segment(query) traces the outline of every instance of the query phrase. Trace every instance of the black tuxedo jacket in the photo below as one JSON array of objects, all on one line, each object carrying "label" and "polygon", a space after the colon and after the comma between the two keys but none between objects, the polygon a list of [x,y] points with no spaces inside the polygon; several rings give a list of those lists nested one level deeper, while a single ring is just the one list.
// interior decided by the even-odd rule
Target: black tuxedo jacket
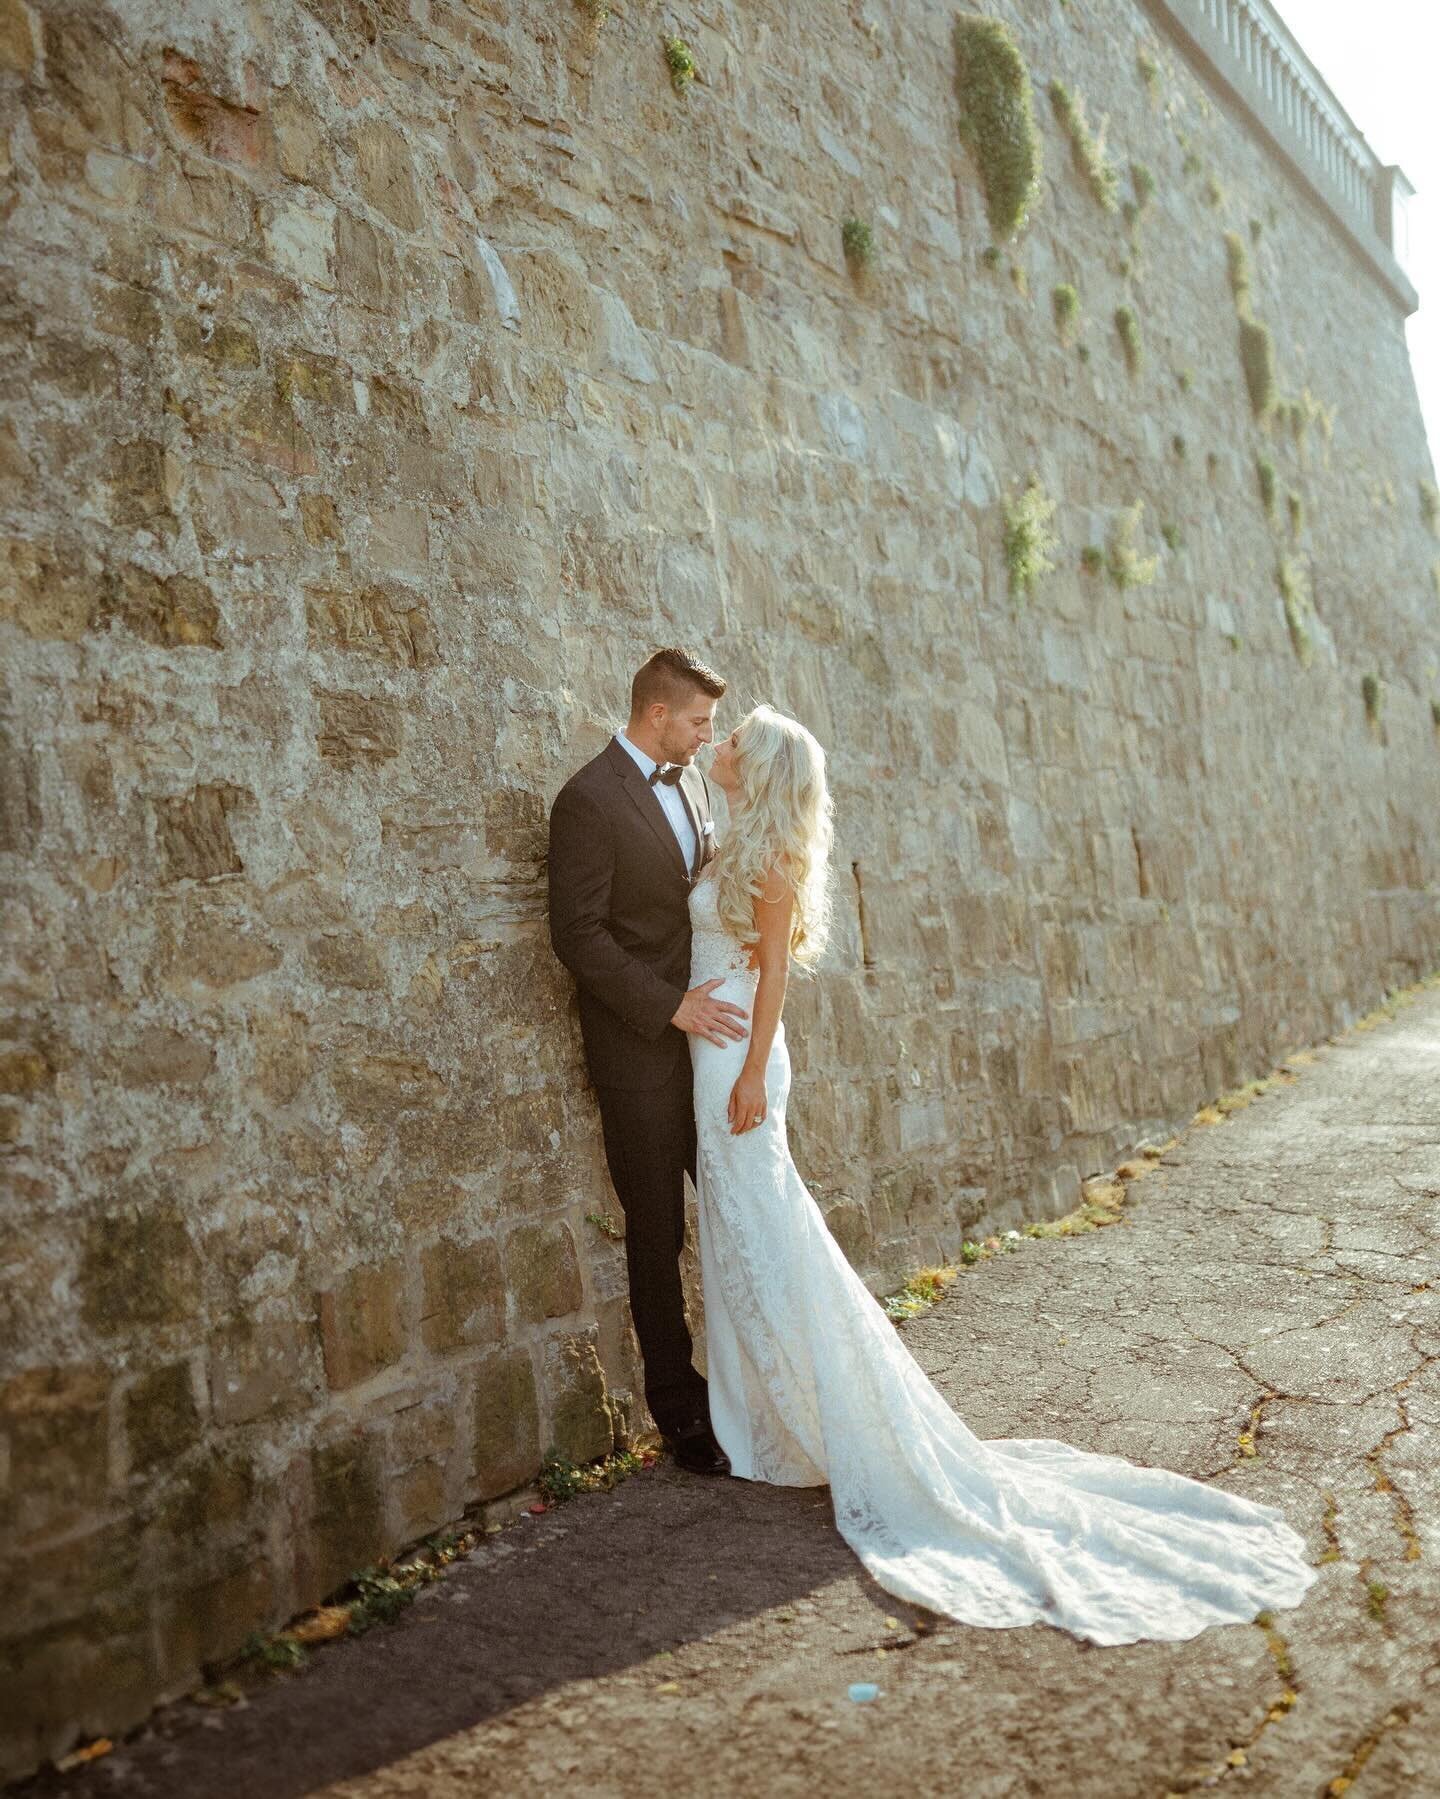
[{"label": "black tuxedo jacket", "polygon": [[697,768],[685,768],[679,786],[694,820],[699,845],[695,867],[687,870],[682,849],[654,791],[630,755],[613,740],[564,785],[551,807],[548,864],[550,933],[555,953],[576,978],[582,1032],[591,1079],[599,1087],[642,1089],[663,1086],[689,1056],[684,1034],[669,1023],[689,986],[691,939],[688,899],[695,878],[715,854],[708,786]]}]

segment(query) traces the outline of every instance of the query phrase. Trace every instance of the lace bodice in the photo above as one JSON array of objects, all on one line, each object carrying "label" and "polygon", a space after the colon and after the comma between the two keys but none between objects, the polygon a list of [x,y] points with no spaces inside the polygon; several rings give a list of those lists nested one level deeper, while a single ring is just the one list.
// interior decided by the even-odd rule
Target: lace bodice
[{"label": "lace bodice", "polygon": [[725,929],[718,915],[714,875],[707,872],[691,889],[689,906],[692,929],[691,987],[715,978],[737,978],[748,986],[758,982],[758,974],[749,967],[749,952]]}]

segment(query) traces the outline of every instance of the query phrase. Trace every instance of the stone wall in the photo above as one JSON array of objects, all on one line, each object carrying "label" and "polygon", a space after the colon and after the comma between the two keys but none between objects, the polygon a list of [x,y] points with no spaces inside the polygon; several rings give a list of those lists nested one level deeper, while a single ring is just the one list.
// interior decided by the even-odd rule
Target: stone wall
[{"label": "stone wall", "polygon": [[[950,8],[926,0],[619,6],[601,23],[565,0],[335,0],[87,6],[0,0],[5,285],[3,835],[6,877],[3,1508],[8,1766],[119,1727],[370,1560],[531,1479],[547,1445],[590,1456],[640,1417],[621,1251],[590,1219],[612,1211],[568,986],[547,950],[543,870],[547,801],[620,715],[630,670],[657,640],[692,643],[733,678],[725,717],[762,696],[798,713],[834,752],[839,937],[822,974],[793,988],[794,1152],[851,1256],[878,1286],[991,1224],[1063,1210],[1083,1177],[1437,959],[1437,591],[1419,484],[1433,479],[1396,310],[1329,223],[1124,0],[1002,6],[1035,79],[1047,174],[1027,232],[991,257],[975,166],[959,145]],[[1096,204],[1042,96],[1058,74],[1108,126],[1112,156],[1153,169],[1157,192],[1133,223]],[[1223,233],[1241,232],[1289,411],[1257,424],[1245,395]],[[1020,605],[1007,592],[1003,503],[1034,473],[1057,504],[1055,568]],[[1154,581],[1124,587],[1081,564],[1137,499]],[[1313,592],[1308,666],[1294,652],[1274,572],[1285,557]],[[699,78],[675,92],[660,42],[675,31],[694,49]],[[1145,361],[1129,374],[1112,320],[1121,303],[1137,312]],[[1056,332],[1050,294],[1069,281],[1081,299],[1076,341]],[[851,270],[841,224],[871,225],[875,262]],[[1276,518],[1261,508],[1256,456],[1276,467]]]}]

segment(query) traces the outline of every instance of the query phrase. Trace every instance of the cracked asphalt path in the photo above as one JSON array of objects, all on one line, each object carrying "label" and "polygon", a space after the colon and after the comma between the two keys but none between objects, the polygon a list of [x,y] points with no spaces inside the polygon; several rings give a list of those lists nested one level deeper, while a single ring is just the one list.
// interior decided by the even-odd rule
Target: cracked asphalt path
[{"label": "cracked asphalt path", "polygon": [[[932,1792],[1151,1799],[1221,1785],[1281,1796],[1440,1794],[1440,990],[1431,989],[1390,1021],[1317,1050],[1295,1079],[1215,1126],[1195,1125],[1131,1191],[1123,1222],[1089,1235],[1032,1241],[965,1274],[935,1310],[905,1327],[906,1342],[981,1437],[1046,1435],[1178,1470],[1277,1505],[1307,1537],[1320,1577],[1298,1609],[1182,1642],[1097,1649],[1048,1626],[990,1632],[927,1617],[875,1588],[833,1530],[826,1494],[690,1479],[666,1466],[507,1531],[422,1594],[398,1624],[322,1652],[309,1670],[224,1713],[175,1707],[139,1739],[75,1776],[36,1783],[35,1793],[234,1799],[436,1799],[564,1786],[604,1795],[657,1781],[676,1795]],[[847,1699],[856,1680],[882,1688],[869,1705]]]}]

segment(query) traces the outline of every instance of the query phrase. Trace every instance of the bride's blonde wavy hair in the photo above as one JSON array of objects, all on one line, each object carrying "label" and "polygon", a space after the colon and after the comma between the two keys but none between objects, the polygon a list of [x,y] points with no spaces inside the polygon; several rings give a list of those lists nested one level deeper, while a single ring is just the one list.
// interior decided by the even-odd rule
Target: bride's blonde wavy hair
[{"label": "bride's blonde wavy hair", "polygon": [[827,783],[825,752],[812,734],[799,723],[765,704],[755,707],[737,727],[734,764],[742,793],[715,861],[716,905],[722,924],[745,946],[759,941],[753,909],[772,871],[779,868],[794,892],[789,949],[792,957],[802,967],[813,967],[824,950],[830,926],[828,866],[832,837],[832,803]]}]

